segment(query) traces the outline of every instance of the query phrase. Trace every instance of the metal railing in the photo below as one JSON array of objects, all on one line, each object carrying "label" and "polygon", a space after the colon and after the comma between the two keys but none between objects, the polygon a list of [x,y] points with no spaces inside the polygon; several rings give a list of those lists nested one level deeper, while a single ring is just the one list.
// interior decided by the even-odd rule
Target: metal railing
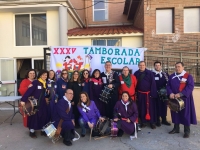
[{"label": "metal railing", "polygon": [[[152,70],[154,67],[153,65],[155,61],[160,61],[162,64],[163,70],[165,70],[168,74],[172,74],[175,70],[175,66],[174,66],[176,62],[180,62],[180,61],[184,63],[184,69],[192,75],[194,79],[195,85],[196,85],[200,86],[200,46],[200,42],[195,42],[197,43],[192,46],[190,44],[187,51],[187,47],[181,47],[177,48],[177,50],[171,49],[164,49],[164,45],[161,50],[149,50],[145,51],[145,54],[144,59],[146,63],[148,69]],[[178,50],[179,48],[180,50],[179,52]],[[182,50],[185,49],[184,51]]]}]

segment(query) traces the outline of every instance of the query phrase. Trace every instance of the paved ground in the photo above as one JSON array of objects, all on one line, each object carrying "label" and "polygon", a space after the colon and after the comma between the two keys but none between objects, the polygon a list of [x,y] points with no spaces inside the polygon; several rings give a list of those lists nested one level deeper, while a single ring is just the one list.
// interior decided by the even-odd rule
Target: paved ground
[{"label": "paved ground", "polygon": [[12,111],[8,110],[0,110],[0,150],[47,150],[45,149],[52,150],[84,150],[200,150],[200,125],[195,126],[191,126],[191,135],[189,139],[182,138],[183,134],[183,128],[181,125],[181,133],[172,135],[167,134],[172,128],[172,126],[168,127],[163,125],[155,130],[153,130],[147,127],[138,133],[138,139],[130,140],[128,135],[125,135],[121,138],[116,138],[112,139],[107,137],[99,140],[95,140],[89,141],[89,135],[73,143],[72,147],[68,147],[62,144],[62,140],[55,144],[52,143],[51,140],[46,137],[41,137],[38,132],[38,139],[31,139],[28,135],[28,130],[22,126],[22,118],[20,114],[16,115],[13,121],[13,125],[9,125],[10,118],[4,122],[8,117],[12,115]]}]

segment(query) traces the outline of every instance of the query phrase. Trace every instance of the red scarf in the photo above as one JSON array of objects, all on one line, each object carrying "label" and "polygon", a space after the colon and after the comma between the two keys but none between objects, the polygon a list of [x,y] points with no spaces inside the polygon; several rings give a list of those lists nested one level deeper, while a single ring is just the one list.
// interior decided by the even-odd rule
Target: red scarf
[{"label": "red scarf", "polygon": [[84,82],[88,83],[89,82],[89,78],[85,79],[84,77]]},{"label": "red scarf", "polygon": [[102,83],[102,82],[101,78],[97,79],[93,78],[92,77],[90,81],[95,82],[93,83],[97,83],[101,85]]}]

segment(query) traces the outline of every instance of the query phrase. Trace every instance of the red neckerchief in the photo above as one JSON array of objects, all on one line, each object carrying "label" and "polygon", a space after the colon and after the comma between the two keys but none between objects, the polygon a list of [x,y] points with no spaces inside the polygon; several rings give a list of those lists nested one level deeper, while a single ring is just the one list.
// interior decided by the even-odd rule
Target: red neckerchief
[{"label": "red neckerchief", "polygon": [[89,82],[89,78],[85,79],[84,77],[84,80],[87,84]]},{"label": "red neckerchief", "polygon": [[180,81],[179,91],[181,92],[185,87],[186,86],[186,82],[183,82],[182,80],[183,78],[187,79],[189,75],[190,74],[186,72]]},{"label": "red neckerchief", "polygon": [[94,81],[92,82],[97,83],[101,85],[102,83],[102,82],[101,78],[97,79],[93,78],[92,77],[90,81]]}]

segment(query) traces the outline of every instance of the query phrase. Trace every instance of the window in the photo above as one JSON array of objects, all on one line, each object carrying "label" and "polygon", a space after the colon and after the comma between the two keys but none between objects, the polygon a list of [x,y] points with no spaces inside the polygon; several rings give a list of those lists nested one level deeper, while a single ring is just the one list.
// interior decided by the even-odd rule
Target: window
[{"label": "window", "polygon": [[93,21],[107,21],[108,19],[108,4],[107,2],[106,4],[107,0],[93,0]]},{"label": "window", "polygon": [[46,14],[24,14],[22,15],[15,15],[15,30],[16,46],[22,46],[47,45],[47,38],[46,19]]},{"label": "window", "polygon": [[156,33],[173,33],[173,9],[159,9],[157,10],[156,11]]},{"label": "window", "polygon": [[200,8],[185,8],[184,11],[184,32],[200,32]]},{"label": "window", "polygon": [[121,46],[121,44],[120,39],[94,39],[93,41],[92,39],[92,44],[95,46]]}]

